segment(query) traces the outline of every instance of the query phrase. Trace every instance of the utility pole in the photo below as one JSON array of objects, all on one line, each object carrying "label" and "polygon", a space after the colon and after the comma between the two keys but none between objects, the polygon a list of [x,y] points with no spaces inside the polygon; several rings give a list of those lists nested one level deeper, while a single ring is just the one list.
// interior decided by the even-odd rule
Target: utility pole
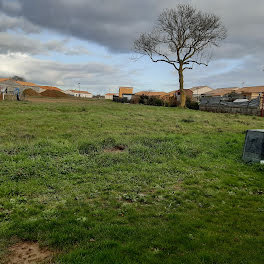
[{"label": "utility pole", "polygon": [[80,83],[78,83],[79,89],[79,98],[80,96]]}]

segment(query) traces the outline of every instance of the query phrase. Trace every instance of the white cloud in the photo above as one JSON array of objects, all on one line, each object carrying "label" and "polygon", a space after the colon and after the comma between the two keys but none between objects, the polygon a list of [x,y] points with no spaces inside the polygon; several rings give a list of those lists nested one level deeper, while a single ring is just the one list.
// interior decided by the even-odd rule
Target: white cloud
[{"label": "white cloud", "polygon": [[131,83],[128,73],[124,70],[122,70],[118,67],[100,63],[72,64],[65,64],[49,60],[41,60],[25,54],[13,53],[2,55],[0,55],[0,77],[8,77],[14,75],[22,76],[29,81],[44,85],[57,85],[64,89],[73,88],[76,83],[80,82],[83,90],[85,89],[97,94],[99,93],[103,94],[115,85],[117,87],[125,83]]}]

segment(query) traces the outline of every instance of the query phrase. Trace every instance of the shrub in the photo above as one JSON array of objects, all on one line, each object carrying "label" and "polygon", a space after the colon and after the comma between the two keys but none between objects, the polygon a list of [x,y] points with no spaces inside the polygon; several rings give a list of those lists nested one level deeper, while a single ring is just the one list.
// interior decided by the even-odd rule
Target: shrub
[{"label": "shrub", "polygon": [[197,110],[199,110],[199,106],[198,102],[193,101],[189,98],[187,98],[186,101],[186,107],[190,109]]},{"label": "shrub", "polygon": [[123,103],[128,103],[129,102],[127,98],[118,97],[114,97],[113,100],[114,102]]},{"label": "shrub", "polygon": [[160,98],[156,97],[148,97],[147,102],[148,105],[159,106],[163,106],[164,104],[164,103]]}]

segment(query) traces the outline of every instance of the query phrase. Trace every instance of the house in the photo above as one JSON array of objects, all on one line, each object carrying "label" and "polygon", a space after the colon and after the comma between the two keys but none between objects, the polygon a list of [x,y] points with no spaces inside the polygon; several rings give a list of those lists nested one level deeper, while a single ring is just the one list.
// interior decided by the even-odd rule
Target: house
[{"label": "house", "polygon": [[119,87],[119,97],[122,98],[123,96],[121,95],[126,94],[131,94],[132,96],[133,92],[133,87]]},{"label": "house", "polygon": [[197,87],[193,87],[188,90],[190,90],[194,93],[193,94],[192,96],[194,100],[199,102],[202,94],[204,94],[213,90],[211,87],[205,86],[195,86]]},{"label": "house", "polygon": [[161,97],[167,94],[166,92],[157,92],[145,91],[141,91],[134,94],[137,96],[139,96],[143,95],[151,97]]},{"label": "house", "polygon": [[221,88],[213,89],[210,91],[203,94],[201,95],[204,96],[223,96],[227,94],[229,94],[233,92],[237,92],[235,91],[239,90],[239,87],[232,87],[230,88]]},{"label": "house", "polygon": [[0,78],[0,90],[4,90],[7,94],[14,94],[15,89],[18,88],[20,93],[24,93],[22,92],[27,89],[32,89],[39,93],[40,93],[46,90],[55,90],[63,92],[62,90],[56,87],[48,86],[43,86],[32,83],[31,82],[17,81],[10,78]]},{"label": "house", "polygon": [[15,90],[16,89],[18,88],[20,93],[22,93],[25,89],[29,89],[30,88],[38,92],[44,91],[45,90],[41,90],[40,86],[36,84],[28,82],[16,81],[12,79],[8,78],[0,78],[0,90],[4,90],[6,94],[14,94]]},{"label": "house", "polygon": [[69,90],[65,91],[65,93],[76,97],[88,98],[92,98],[93,96],[92,94],[86,91],[72,90]]},{"label": "house", "polygon": [[105,94],[105,99],[109,100],[113,100],[114,95],[115,96],[118,96],[118,94],[114,93],[109,93]]},{"label": "house", "polygon": [[264,86],[255,86],[251,87],[244,87],[240,89],[239,89],[236,91],[240,93],[244,96],[243,97],[249,100],[251,100],[257,98],[260,94],[264,93]]},{"label": "house", "polygon": [[[168,93],[163,96],[162,95],[162,99],[167,100],[165,99],[170,99],[174,98],[175,99],[179,102],[180,102],[181,93],[180,90],[175,90],[173,91],[172,91]],[[189,89],[184,89],[184,91],[187,99],[188,98],[192,100],[193,94],[193,92]]]},{"label": "house", "polygon": [[128,102],[129,101],[132,99],[132,98],[134,94],[130,94],[129,92],[129,94],[123,93],[122,96],[122,98],[126,98]]}]

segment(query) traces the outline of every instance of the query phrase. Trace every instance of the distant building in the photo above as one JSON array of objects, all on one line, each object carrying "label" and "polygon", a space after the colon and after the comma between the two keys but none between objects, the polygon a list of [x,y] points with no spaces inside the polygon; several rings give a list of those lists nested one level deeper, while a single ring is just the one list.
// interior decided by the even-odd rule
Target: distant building
[{"label": "distant building", "polygon": [[193,94],[192,96],[194,100],[199,101],[200,101],[201,95],[209,92],[213,90],[211,87],[205,86],[195,86],[197,87],[193,87],[188,90],[190,90],[194,93]]},{"label": "distant building", "polygon": [[65,91],[65,93],[76,97],[87,98],[92,98],[93,96],[92,94],[86,91],[72,90],[69,90]]},{"label": "distant building", "polygon": [[129,102],[131,100],[134,94],[127,94],[123,93],[122,96],[122,98],[126,98]]},{"label": "distant building", "polygon": [[[174,98],[178,100],[176,101],[180,101],[181,94],[180,90],[175,90],[173,91],[172,91],[163,96],[164,99],[169,98]],[[193,92],[189,89],[184,89],[184,91],[187,99],[188,98],[192,100],[193,94]]]},{"label": "distant building", "polygon": [[141,96],[142,95],[154,97],[161,97],[167,94],[166,92],[157,92],[145,91],[141,91],[134,94],[137,96]]},{"label": "distant building", "polygon": [[237,92],[235,91],[239,90],[239,87],[233,87],[229,88],[223,88],[213,89],[210,91],[203,94],[203,96],[223,96],[227,94],[229,94],[233,92]]},{"label": "distant building", "polygon": [[257,98],[260,94],[264,93],[264,86],[255,86],[251,87],[244,87],[240,89],[237,90],[237,92],[241,93],[244,97],[245,98],[249,100],[251,100]]},{"label": "distant building", "polygon": [[22,94],[24,90],[28,89],[32,89],[39,93],[40,93],[46,90],[55,90],[64,92],[62,90],[56,87],[48,86],[43,86],[35,84],[30,82],[16,81],[10,78],[0,78],[0,90],[4,90],[6,94],[14,94],[16,88],[18,88],[20,93]]},{"label": "distant building", "polygon": [[41,92],[45,89],[41,90],[40,86],[37,85],[33,83],[18,81],[8,78],[0,78],[0,90],[4,90],[5,92],[5,94],[10,94],[8,95],[14,94],[14,93],[17,87],[18,88],[20,93],[22,93],[25,89],[29,89],[30,88],[36,91],[37,92]]},{"label": "distant building", "polygon": [[109,93],[105,94],[105,99],[112,100],[113,100],[114,95],[115,96],[119,96],[118,95],[117,93]]},{"label": "distant building", "polygon": [[119,97],[122,98],[123,96],[123,94],[133,94],[133,87],[119,87]]}]

